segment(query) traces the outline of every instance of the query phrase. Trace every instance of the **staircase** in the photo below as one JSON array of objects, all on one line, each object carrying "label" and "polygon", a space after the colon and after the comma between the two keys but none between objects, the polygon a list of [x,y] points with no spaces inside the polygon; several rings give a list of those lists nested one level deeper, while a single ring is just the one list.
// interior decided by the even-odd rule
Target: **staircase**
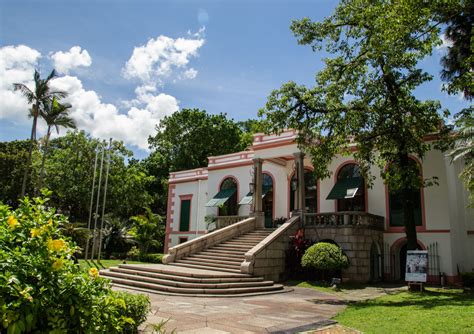
[{"label": "staircase", "polygon": [[114,286],[125,287],[131,287],[145,291],[171,295],[206,296],[247,296],[270,293],[283,292],[283,286],[272,281],[266,281],[262,278],[240,273],[240,264],[244,261],[245,253],[259,243],[274,230],[262,229],[247,233],[176,261],[168,265],[124,265],[100,271],[100,275],[111,280]]}]

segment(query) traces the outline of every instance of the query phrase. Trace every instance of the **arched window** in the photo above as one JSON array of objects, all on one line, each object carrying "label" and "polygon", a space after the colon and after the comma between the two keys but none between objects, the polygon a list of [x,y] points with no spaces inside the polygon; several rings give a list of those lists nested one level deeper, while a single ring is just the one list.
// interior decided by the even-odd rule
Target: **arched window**
[{"label": "arched window", "polygon": [[[402,198],[401,193],[396,191],[392,191],[388,188],[389,196],[389,225],[395,227],[404,226],[404,214],[402,202]],[[414,209],[414,217],[416,226],[422,226],[422,217],[421,194],[421,189],[417,189],[410,192],[410,200],[412,201]],[[415,160],[410,159],[410,164],[416,164],[416,167],[419,168],[419,166]],[[421,175],[421,169],[420,172]]]},{"label": "arched window", "polygon": [[336,209],[338,212],[345,211],[365,211],[366,206],[365,199],[365,181],[361,174],[360,167],[354,163],[349,163],[340,168],[337,175],[337,181],[331,192],[328,196],[328,199],[336,199],[337,201]]},{"label": "arched window", "polygon": [[220,189],[220,193],[225,190],[228,190],[230,195],[226,201],[217,208],[219,208],[218,213],[219,216],[238,215],[237,192],[237,184],[234,178],[228,176],[221,184]]},{"label": "arched window", "polygon": [[[317,205],[318,201],[317,196],[318,192],[317,191],[317,180],[313,172],[309,169],[305,169],[304,173],[305,185],[305,205],[307,212],[313,213],[318,211]],[[295,207],[297,192],[297,184],[296,173],[294,173],[290,183],[290,212],[294,211]]]}]

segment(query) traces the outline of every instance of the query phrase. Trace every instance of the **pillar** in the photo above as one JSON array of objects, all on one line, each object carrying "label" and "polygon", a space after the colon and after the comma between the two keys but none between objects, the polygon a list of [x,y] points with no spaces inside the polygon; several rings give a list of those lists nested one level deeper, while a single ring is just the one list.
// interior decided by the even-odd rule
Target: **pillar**
[{"label": "pillar", "polygon": [[304,168],[304,152],[297,152],[293,154],[295,158],[295,169],[297,181],[297,194],[296,198],[295,207],[296,211],[303,213],[305,210],[305,191]]},{"label": "pillar", "polygon": [[264,227],[264,223],[263,202],[262,198],[263,188],[263,177],[262,168],[263,160],[259,158],[253,158],[254,166],[254,180],[255,186],[254,184],[253,201],[253,211],[252,215],[256,218],[257,227]]}]

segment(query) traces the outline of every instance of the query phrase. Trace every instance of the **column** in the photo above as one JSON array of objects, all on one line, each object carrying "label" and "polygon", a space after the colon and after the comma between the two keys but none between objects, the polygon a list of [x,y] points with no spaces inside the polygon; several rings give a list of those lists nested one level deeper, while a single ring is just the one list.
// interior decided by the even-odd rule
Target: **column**
[{"label": "column", "polygon": [[256,218],[258,227],[264,227],[264,222],[263,203],[262,199],[263,185],[263,177],[262,168],[263,160],[259,158],[253,158],[254,166],[254,180],[255,186],[254,184],[253,201],[253,211],[252,215]]},{"label": "column", "polygon": [[305,197],[304,162],[304,152],[297,152],[293,154],[295,158],[295,169],[297,181],[297,194],[296,198],[295,209],[301,213],[305,211]]}]

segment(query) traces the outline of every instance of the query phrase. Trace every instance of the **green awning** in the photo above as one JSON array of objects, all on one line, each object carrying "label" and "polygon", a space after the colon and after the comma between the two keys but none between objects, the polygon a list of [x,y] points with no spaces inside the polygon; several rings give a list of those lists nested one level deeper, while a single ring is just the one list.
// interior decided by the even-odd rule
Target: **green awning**
[{"label": "green awning", "polygon": [[218,192],[212,199],[207,202],[206,207],[218,207],[225,203],[236,191],[237,190],[234,186],[233,188],[224,189]]},{"label": "green awning", "polygon": [[238,204],[241,205],[248,205],[252,203],[253,198],[253,194],[254,193],[250,192],[242,198]]},{"label": "green awning", "polygon": [[[253,194],[254,193],[250,192],[245,196],[244,196],[238,204],[241,205],[250,205],[252,202],[253,198]],[[262,198],[266,196],[266,195],[272,188],[272,186],[263,186],[262,193]]]},{"label": "green awning", "polygon": [[352,178],[339,179],[334,186],[330,192],[326,199],[330,200],[331,199],[343,199],[352,198],[356,195],[358,190],[363,184],[363,178],[357,177]]}]

